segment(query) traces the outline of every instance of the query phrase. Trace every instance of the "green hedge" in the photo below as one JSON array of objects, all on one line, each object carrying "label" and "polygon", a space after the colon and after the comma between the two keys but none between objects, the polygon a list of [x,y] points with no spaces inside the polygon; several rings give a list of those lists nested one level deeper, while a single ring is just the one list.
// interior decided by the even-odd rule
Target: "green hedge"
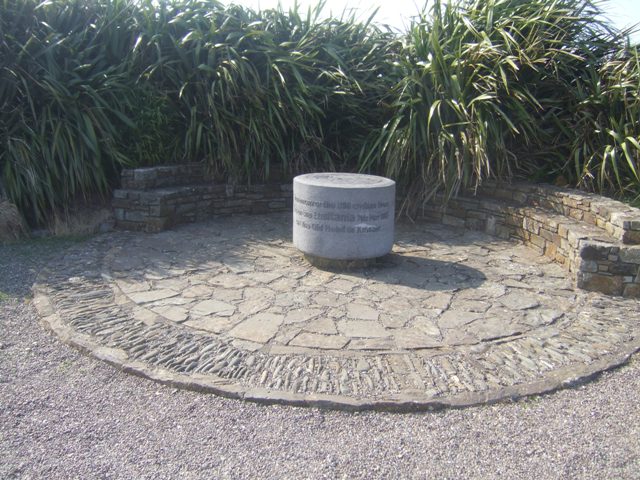
[{"label": "green hedge", "polygon": [[122,167],[204,160],[213,178],[239,182],[264,180],[277,171],[286,177],[305,171],[334,169],[386,173],[417,194],[416,199],[443,188],[453,195],[461,186],[472,187],[487,178],[520,175],[551,181],[561,178],[573,185],[625,197],[640,195],[638,172],[640,120],[638,51],[600,20],[598,7],[586,0],[463,0],[438,4],[420,15],[406,34],[393,34],[370,21],[322,17],[322,5],[308,11],[274,9],[258,12],[209,0],[138,1],[128,0],[0,0],[0,197],[8,197],[32,223],[42,223],[54,209],[64,208],[81,196],[109,193]]},{"label": "green hedge", "polygon": [[437,5],[412,25],[398,68],[402,79],[390,96],[395,105],[393,117],[372,139],[364,164],[380,166],[425,198],[442,189],[453,196],[461,187],[474,188],[487,178],[501,178],[519,175],[534,179],[568,184],[628,198],[640,196],[639,160],[640,148],[640,80],[638,49],[627,45],[627,33],[614,32],[603,20],[599,7],[586,0],[465,0]]},{"label": "green hedge", "polygon": [[379,102],[392,86],[392,58],[399,44],[393,35],[370,23],[347,19],[320,19],[320,7],[307,12],[274,10],[260,12],[207,0],[183,0],[168,2],[101,0],[57,0],[40,3],[30,0],[4,0],[0,5],[0,26],[3,40],[0,46],[0,154],[1,188],[31,221],[42,222],[53,209],[65,207],[79,195],[105,194],[116,181],[120,167],[205,160],[212,176],[237,182],[267,179],[274,167],[285,175],[316,169],[355,169],[365,137],[385,122],[387,111]]}]

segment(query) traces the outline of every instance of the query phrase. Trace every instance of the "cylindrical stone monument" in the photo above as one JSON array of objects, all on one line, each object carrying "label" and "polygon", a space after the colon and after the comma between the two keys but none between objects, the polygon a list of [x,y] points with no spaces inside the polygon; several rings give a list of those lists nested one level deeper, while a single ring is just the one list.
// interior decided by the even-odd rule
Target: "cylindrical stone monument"
[{"label": "cylindrical stone monument", "polygon": [[371,175],[344,173],[314,173],[295,177],[293,184],[293,242],[296,247],[308,256],[314,258],[343,261],[372,259],[386,255],[391,251],[394,241],[395,182],[387,178]]}]

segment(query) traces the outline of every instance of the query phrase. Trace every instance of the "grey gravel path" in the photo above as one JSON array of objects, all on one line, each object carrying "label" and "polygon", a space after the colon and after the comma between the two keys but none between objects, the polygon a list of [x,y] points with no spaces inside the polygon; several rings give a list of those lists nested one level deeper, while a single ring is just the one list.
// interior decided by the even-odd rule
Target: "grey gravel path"
[{"label": "grey gravel path", "polygon": [[64,345],[41,328],[30,300],[30,287],[39,269],[68,245],[66,241],[42,241],[0,248],[0,293],[0,338],[0,479],[9,478],[157,478],[555,478],[640,478],[640,365],[637,354],[628,366],[603,374],[600,379],[581,387],[513,403],[421,414],[349,413],[280,406],[264,406],[174,389],[125,374]]}]

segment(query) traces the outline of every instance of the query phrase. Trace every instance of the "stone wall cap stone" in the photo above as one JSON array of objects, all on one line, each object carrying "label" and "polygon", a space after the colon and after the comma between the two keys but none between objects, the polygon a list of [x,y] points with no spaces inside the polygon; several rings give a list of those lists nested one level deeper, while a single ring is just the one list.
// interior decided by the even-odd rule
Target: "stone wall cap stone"
[{"label": "stone wall cap stone", "polygon": [[611,213],[610,220],[612,224],[625,230],[636,230],[640,229],[640,210],[636,211],[630,210],[623,210],[623,211]]},{"label": "stone wall cap stone", "polygon": [[626,247],[621,249],[619,254],[621,262],[636,264],[640,264],[640,246],[635,246],[631,247]]}]

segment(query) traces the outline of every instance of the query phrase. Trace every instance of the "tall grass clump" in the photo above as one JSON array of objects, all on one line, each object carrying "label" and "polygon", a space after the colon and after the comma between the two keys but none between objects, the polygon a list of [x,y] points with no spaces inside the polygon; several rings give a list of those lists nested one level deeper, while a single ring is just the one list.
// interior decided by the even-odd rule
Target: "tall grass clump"
[{"label": "tall grass clump", "polygon": [[162,5],[158,14],[151,3],[145,5],[153,16],[140,25],[135,52],[144,69],[140,78],[176,108],[186,126],[180,147],[184,159],[206,159],[214,175],[246,180],[268,178],[273,165],[289,173],[311,169],[353,168],[364,138],[372,128],[380,127],[382,111],[376,106],[391,86],[390,77],[381,73],[390,70],[387,60],[394,47],[393,37],[369,22],[359,22],[353,16],[342,19],[321,19],[322,4],[303,13],[296,7],[286,11],[280,8],[258,12],[236,6],[224,7],[203,1],[186,1]]},{"label": "tall grass clump", "polygon": [[37,2],[30,0],[2,0],[0,20],[0,182],[5,193],[32,222],[40,222],[53,209],[64,206],[79,195],[89,196],[106,193],[120,165],[127,162],[118,143],[123,126],[132,126],[125,113],[134,97],[126,62],[129,46],[126,21],[131,13],[131,4],[120,1],[94,0],[86,2]]},{"label": "tall grass clump", "polygon": [[619,49],[598,64],[590,65],[586,74],[578,80],[572,90],[571,106],[567,110],[570,116],[566,121],[567,126],[561,130],[562,140],[568,147],[567,160],[558,168],[573,184],[585,189],[633,200],[640,201],[640,58],[637,46],[627,46]]},{"label": "tall grass clump", "polygon": [[89,196],[106,192],[120,165],[127,162],[118,143],[122,126],[130,123],[125,114],[133,96],[125,61],[131,43],[127,35],[127,21],[132,11],[128,2],[100,0],[39,3],[31,0],[2,0],[0,20],[0,189],[32,222],[41,222],[50,210],[66,206],[79,195]]},{"label": "tall grass clump", "polygon": [[[588,0],[494,0],[462,0],[457,2],[435,3],[431,12],[422,14],[410,28],[398,67],[402,79],[392,93],[393,117],[373,138],[372,146],[362,158],[363,169],[377,165],[424,198],[442,190],[451,196],[463,188],[474,188],[487,178],[509,178],[514,175],[537,176],[569,175],[575,183],[599,189],[610,189],[624,177],[629,182],[637,157],[634,140],[639,130],[629,119],[623,132],[613,126],[623,117],[616,116],[636,100],[633,85],[639,86],[638,74],[630,72],[632,61],[627,57],[623,67],[613,54],[621,41],[601,18],[599,8]],[[601,125],[584,117],[584,110],[593,110]],[[616,137],[625,140],[627,146],[611,147]],[[623,175],[617,175],[623,157],[628,167]],[[599,94],[603,88],[609,92],[607,97]],[[622,70],[627,83],[619,81]]]},{"label": "tall grass clump", "polygon": [[276,8],[262,11],[205,0],[0,0],[0,200],[9,199],[32,224],[50,220],[53,211],[67,208],[79,198],[109,193],[124,166],[145,166],[166,163],[205,162],[213,179],[230,182],[264,181],[314,170],[355,170],[384,173],[396,179],[414,201],[442,191],[451,196],[462,188],[474,188],[487,178],[509,178],[515,175],[550,181],[561,178],[575,186],[625,197],[640,196],[639,164],[640,72],[638,52],[602,20],[600,7],[588,0],[452,0],[435,2],[431,10],[421,13],[404,36],[378,26],[371,18],[362,21],[347,13],[339,18],[322,16],[323,3],[309,10]]},{"label": "tall grass clump", "polygon": [[387,112],[379,104],[393,84],[391,59],[400,45],[392,34],[368,21],[360,21],[349,14],[340,19],[321,17],[322,4],[303,13],[296,7],[286,11],[280,8],[260,12],[211,0],[134,1],[130,0],[50,0],[42,3],[32,0],[2,0],[0,7],[0,185],[4,192],[32,222],[41,222],[53,209],[65,207],[78,196],[108,192],[123,165],[142,166],[166,163],[205,161],[213,177],[228,181],[248,181],[268,179],[275,167],[284,177],[307,170],[354,169],[365,137],[384,123]]}]

